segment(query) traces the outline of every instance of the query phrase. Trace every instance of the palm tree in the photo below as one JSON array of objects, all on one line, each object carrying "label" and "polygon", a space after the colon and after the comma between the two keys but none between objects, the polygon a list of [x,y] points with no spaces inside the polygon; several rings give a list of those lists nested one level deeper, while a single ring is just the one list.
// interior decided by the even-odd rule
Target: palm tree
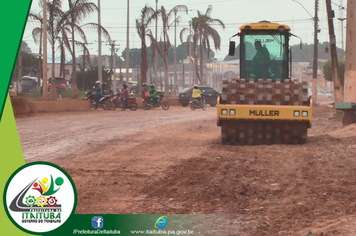
[{"label": "palm tree", "polygon": [[62,18],[64,14],[64,13],[61,9],[62,5],[62,1],[60,0],[53,0],[52,2],[48,2],[47,4],[48,12],[48,39],[51,45],[52,51],[52,67],[51,84],[49,100],[56,100],[57,98],[57,94],[55,80],[55,44],[58,39],[59,39],[59,35],[62,31]]},{"label": "palm tree", "polygon": [[[174,53],[174,71],[175,69],[174,76],[174,94],[176,95],[178,90],[177,73],[177,53],[176,36],[176,28],[178,23],[180,22],[181,18],[179,15],[177,18],[177,13],[180,11],[185,11],[187,15],[188,13],[188,7],[184,6],[185,5],[180,5],[180,7],[175,7],[174,10],[174,28],[175,32],[174,37],[175,44],[174,45],[175,50]],[[183,86],[184,88],[184,85]]]},{"label": "palm tree", "polygon": [[[63,31],[65,43],[70,51],[72,56],[72,76],[71,74],[72,82],[72,98],[77,98],[78,92],[76,73],[76,60],[75,47],[77,44],[81,45],[81,42],[78,42],[74,39],[77,32],[86,44],[87,42],[86,37],[84,32],[81,27],[78,26],[81,20],[82,20],[91,13],[92,13],[98,10],[97,6],[92,2],[87,1],[89,0],[68,0],[69,10],[65,14],[63,18],[63,23],[65,28],[67,29]],[[65,33],[68,32],[68,34]],[[70,37],[67,36],[70,35]],[[71,47],[70,45],[71,42]]]},{"label": "palm tree", "polygon": [[172,22],[170,21],[173,16],[174,16],[175,12],[182,11],[184,11],[188,8],[184,5],[178,5],[174,7],[168,12],[167,12],[165,8],[162,5],[161,8],[160,13],[163,25],[163,40],[162,42],[162,38],[160,43],[156,42],[154,46],[152,47],[156,47],[158,52],[163,59],[164,60],[165,80],[165,93],[168,94],[169,92],[169,88],[168,67],[168,52],[171,45],[168,32],[171,26],[172,27],[176,21],[176,19]]},{"label": "palm tree", "polygon": [[[68,29],[66,29],[65,24],[65,14],[62,10],[62,0],[51,0],[53,1],[48,1],[47,6],[48,18],[47,29],[48,39],[50,43],[52,51],[52,67],[51,82],[50,95],[49,100],[57,100],[57,93],[55,81],[55,58],[56,44],[57,40],[60,44],[60,47],[63,59],[64,55],[64,48],[62,43],[66,43],[65,39],[67,38],[67,33]],[[38,35],[42,33],[39,29],[35,29],[33,33],[34,38],[38,38]],[[32,14],[29,16],[42,22],[42,20],[38,15]]]},{"label": "palm tree", "polygon": [[85,71],[86,67],[85,65],[85,61],[87,61],[89,66],[91,67],[90,54],[89,50],[86,43],[81,43],[80,45],[82,49],[83,53],[82,61],[83,59],[82,73],[83,77],[82,78],[82,88],[84,91],[86,86],[85,83]]},{"label": "palm tree", "polygon": [[[186,40],[187,44],[187,50],[189,59],[189,69],[191,64],[190,63],[193,63],[194,65],[194,61],[192,57],[192,50],[191,43],[193,39],[193,33],[191,29],[192,21],[189,21],[190,28],[183,27],[183,28],[180,33],[180,40],[182,44],[183,42],[183,37],[186,32],[188,32],[188,35]],[[194,80],[194,83],[197,84],[197,77],[195,82]],[[189,83],[191,82],[189,77]]]},{"label": "palm tree", "polygon": [[[191,19],[192,33],[188,38],[190,41],[191,39],[193,43],[194,61],[194,74],[195,81],[193,82],[197,85],[199,80],[201,85],[202,84],[203,84],[201,79],[199,75],[198,60],[198,50],[199,34],[199,21],[198,17],[195,17]],[[188,48],[189,51],[192,49]],[[189,43],[188,45],[190,45]]]},{"label": "palm tree", "polygon": [[[163,30],[162,35],[163,39],[161,38],[160,42],[157,42],[156,39],[152,45],[153,54],[156,50],[153,49],[157,49],[158,54],[161,56],[164,62],[164,72],[165,70],[164,76],[165,94],[169,94],[169,88],[168,67],[168,53],[170,45],[170,42],[168,32],[168,15],[165,8],[162,5],[161,8],[160,13],[161,17],[163,26]],[[153,38],[154,40],[153,34],[151,38]]]},{"label": "palm tree", "polygon": [[35,43],[38,44],[39,42],[39,56],[37,74],[38,80],[37,87],[37,91],[40,91],[42,75],[41,77],[41,70],[42,72],[41,65],[41,56],[40,56],[42,53],[42,41],[43,23],[43,19],[41,14],[39,13],[30,12],[29,14],[29,18],[32,19],[36,20],[40,22],[40,27],[35,27],[32,31],[32,35]]},{"label": "palm tree", "polygon": [[[215,50],[220,50],[221,40],[221,38],[219,34],[215,29],[210,26],[213,25],[219,25],[224,29],[226,28],[225,27],[224,23],[220,20],[211,18],[211,15],[212,7],[210,4],[208,8],[204,15],[201,15],[199,11],[197,16],[201,19],[200,26],[201,37],[200,46],[200,51],[201,55],[200,60],[201,71],[201,75],[203,78],[207,78],[204,75],[204,68],[206,64],[209,57],[210,49],[210,38],[213,41]],[[206,81],[203,82],[206,83]]]},{"label": "palm tree", "polygon": [[[207,59],[205,59],[209,56],[210,50],[210,39],[212,39],[214,46],[215,50],[220,50],[221,38],[219,34],[211,25],[215,25],[217,24],[221,26],[225,30],[225,25],[221,20],[217,19],[213,19],[210,15],[211,15],[212,7],[213,6],[209,5],[207,11],[203,14],[197,10],[198,16],[192,18],[192,30],[191,34],[187,38],[188,41],[193,41],[194,61],[195,83],[198,83],[198,79],[201,84],[203,84],[206,82],[201,78],[204,78],[204,66]],[[183,33],[189,30],[185,28],[181,32],[181,42]],[[200,59],[200,73],[199,75],[198,59]],[[199,50],[200,58],[198,58],[198,48]],[[187,49],[190,53],[190,48]],[[188,47],[190,44],[188,43]]]},{"label": "palm tree", "polygon": [[64,38],[64,36],[62,33],[61,42],[58,47],[59,51],[60,49],[61,60],[60,67],[60,71],[59,75],[63,77],[65,80],[65,46],[63,42]]},{"label": "palm tree", "polygon": [[[58,35],[60,30],[60,20],[63,13],[61,10],[62,5],[60,0],[58,1],[53,0],[52,3],[47,2],[47,12],[49,12],[47,22],[47,29],[48,39],[52,47],[52,79],[55,74],[54,66],[55,66],[54,60],[55,62],[55,51],[54,46],[55,48],[55,42],[59,39]],[[40,13],[36,13],[30,12],[29,14],[29,18],[39,21],[42,27],[37,27],[33,29],[32,34],[34,40],[37,45],[38,41],[40,44],[39,54],[41,55],[43,31],[43,21],[44,21],[43,17]],[[57,93],[56,89],[50,89],[50,99],[55,100],[57,97]],[[38,89],[40,88],[41,80],[40,76],[38,76]],[[43,0],[40,0],[38,4],[41,8],[43,5]],[[42,76],[47,72],[42,71]],[[47,60],[47,57],[42,59]],[[39,59],[39,65],[41,62]],[[54,87],[56,86],[52,86],[52,88]],[[40,64],[39,67],[40,69]],[[43,91],[46,92],[48,91]]]},{"label": "palm tree", "polygon": [[140,79],[141,85],[147,82],[148,60],[147,51],[146,36],[148,36],[152,39],[150,36],[152,35],[152,30],[148,29],[148,25],[155,19],[156,19],[158,12],[154,12],[156,11],[151,7],[148,7],[146,4],[145,7],[141,9],[141,14],[140,18],[136,19],[136,28],[138,33],[141,40],[141,56],[140,75],[141,81]]}]

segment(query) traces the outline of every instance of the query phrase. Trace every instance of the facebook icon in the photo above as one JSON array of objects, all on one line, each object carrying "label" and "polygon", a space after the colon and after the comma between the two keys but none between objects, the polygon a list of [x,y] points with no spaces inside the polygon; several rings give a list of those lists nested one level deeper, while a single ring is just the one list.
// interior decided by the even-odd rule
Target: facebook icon
[{"label": "facebook icon", "polygon": [[103,218],[100,216],[94,216],[92,219],[92,227],[96,229],[101,229],[103,226]]}]

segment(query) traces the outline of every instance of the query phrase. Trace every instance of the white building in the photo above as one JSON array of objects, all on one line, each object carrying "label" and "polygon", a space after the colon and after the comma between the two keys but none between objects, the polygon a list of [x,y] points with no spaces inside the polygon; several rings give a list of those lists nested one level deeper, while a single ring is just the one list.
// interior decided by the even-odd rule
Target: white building
[{"label": "white building", "polygon": [[[63,76],[63,72],[61,72],[61,64],[59,63],[55,63],[55,77],[64,77],[67,81],[68,82],[69,82],[72,75],[72,64],[66,63],[65,65],[64,72],[64,76]],[[48,79],[52,77],[52,65],[53,64],[49,63],[47,65],[47,73]],[[80,69],[80,67],[78,63],[76,66],[76,71],[79,71]]]}]

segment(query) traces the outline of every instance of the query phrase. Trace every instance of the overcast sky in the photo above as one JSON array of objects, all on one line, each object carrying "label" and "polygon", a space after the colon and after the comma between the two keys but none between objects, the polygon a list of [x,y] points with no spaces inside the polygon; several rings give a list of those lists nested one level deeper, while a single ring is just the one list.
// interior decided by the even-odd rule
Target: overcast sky
[{"label": "overcast sky", "polygon": [[[185,5],[191,10],[188,15],[181,13],[182,18],[181,22],[177,28],[177,36],[183,27],[189,27],[188,23],[191,18],[197,16],[196,11],[205,12],[209,5],[212,5],[212,9],[211,18],[220,19],[225,25],[226,29],[224,31],[218,24],[215,28],[219,33],[222,39],[221,50],[216,52],[215,58],[223,58],[227,55],[229,42],[229,38],[236,33],[239,26],[246,23],[257,22],[261,20],[266,20],[289,25],[292,29],[292,33],[302,38],[303,43],[313,43],[313,37],[314,24],[311,15],[314,16],[315,6],[315,1],[311,0],[298,0],[299,4],[295,1],[291,0],[158,0],[158,9],[162,4],[168,11],[177,5]],[[120,56],[122,51],[126,46],[127,4],[127,0],[101,0],[101,23],[109,32],[112,38],[120,45],[118,53]],[[156,8],[156,0],[130,0],[130,48],[140,48],[140,41],[135,26],[135,20],[141,15],[140,10],[146,5]],[[336,18],[346,18],[346,10],[340,10],[339,6],[346,6],[347,0],[334,0],[332,7],[335,12],[335,18],[334,23],[337,46],[341,48],[341,21]],[[322,33],[318,34],[319,42],[329,41],[327,22],[325,1],[321,0],[319,3],[319,27]],[[98,40],[97,31],[88,27],[85,31],[89,42],[90,53],[93,55],[98,55]],[[31,34],[32,29],[38,26],[38,22],[28,22],[24,34],[24,39],[29,45],[33,52],[38,52],[38,46],[33,41]],[[35,13],[42,10],[38,5],[38,0],[33,0],[32,9]],[[85,22],[98,22],[98,16],[95,12]],[[102,47],[103,54],[110,54],[109,46],[104,43]],[[291,44],[298,44],[299,40],[292,38]],[[172,29],[171,38],[171,42],[174,43],[174,32]],[[159,36],[162,28],[159,21],[158,31]],[[180,44],[179,35],[176,43]],[[98,0],[93,0],[94,3],[98,4]],[[68,1],[63,1],[65,6]],[[344,21],[344,29],[346,25],[346,21]],[[152,28],[154,33],[154,24]],[[344,43],[345,41],[345,32],[344,34]],[[79,54],[83,52],[78,51]]]}]

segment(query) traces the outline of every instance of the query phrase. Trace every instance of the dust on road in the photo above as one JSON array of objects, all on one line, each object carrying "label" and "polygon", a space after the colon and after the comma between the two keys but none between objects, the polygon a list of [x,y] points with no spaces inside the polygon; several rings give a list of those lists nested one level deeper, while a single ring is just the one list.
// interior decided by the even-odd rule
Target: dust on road
[{"label": "dust on road", "polygon": [[355,216],[356,164],[355,157],[356,151],[355,124],[343,128],[340,116],[335,116],[335,111],[326,105],[313,108],[313,128],[309,130],[307,144],[301,145],[222,146],[220,140],[220,128],[216,126],[216,108],[208,107],[207,111],[192,111],[188,108],[174,107],[167,111],[161,109],[129,111],[100,111],[36,114],[30,117],[21,117],[16,120],[26,162],[39,161],[49,161],[59,165],[71,175],[76,185],[78,193],[78,204],[76,213],[117,214],[149,214],[153,213],[172,214],[225,214],[238,215],[239,222],[231,217],[224,231],[227,235],[237,231],[242,235],[304,235],[311,230],[314,235],[356,235]]}]

